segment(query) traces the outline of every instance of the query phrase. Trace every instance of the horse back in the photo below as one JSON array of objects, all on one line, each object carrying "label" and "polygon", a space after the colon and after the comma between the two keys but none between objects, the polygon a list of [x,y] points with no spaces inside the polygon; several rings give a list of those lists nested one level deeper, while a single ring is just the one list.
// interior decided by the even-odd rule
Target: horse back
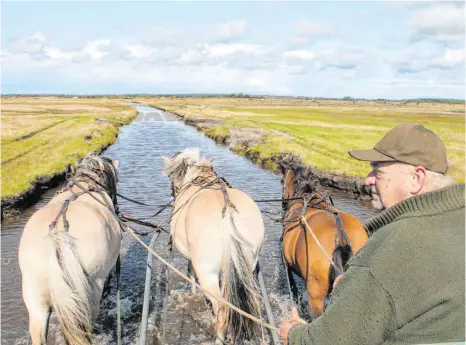
[{"label": "horse back", "polygon": [[352,253],[354,254],[367,242],[368,238],[367,232],[365,230],[362,223],[358,218],[351,214],[343,212],[339,212],[339,214],[342,224],[344,230],[348,236],[351,243]]},{"label": "horse back", "polygon": [[[283,246],[285,259],[298,274],[303,277],[307,276],[311,270],[315,271],[322,271],[322,275],[326,275],[330,266],[329,262],[309,231],[301,224],[297,224],[296,228],[288,231],[284,236]],[[338,227],[335,215],[328,211],[309,208],[306,213],[306,221],[312,231],[315,235],[329,257],[331,257],[338,245],[336,240],[338,233]],[[353,253],[356,253],[364,244],[368,238],[362,224],[357,218],[350,214],[343,212],[338,212],[340,217],[343,229],[346,233],[351,243]],[[340,239],[339,245],[344,244],[343,239]]]},{"label": "horse back", "polygon": [[[45,258],[48,257],[52,249],[50,236],[48,236],[51,231],[67,231],[74,238],[76,247],[85,266],[93,266],[97,259],[97,257],[99,262],[105,255],[114,256],[116,250],[119,250],[120,242],[119,226],[116,217],[106,208],[101,208],[96,201],[89,196],[85,195],[81,196],[76,200],[70,203],[65,212],[65,216],[68,223],[68,228],[65,228],[62,209],[64,199],[59,195],[53,200],[33,214],[26,224],[20,242],[19,253],[20,259],[29,260],[37,260],[41,257]],[[88,268],[92,271],[92,267]]]}]

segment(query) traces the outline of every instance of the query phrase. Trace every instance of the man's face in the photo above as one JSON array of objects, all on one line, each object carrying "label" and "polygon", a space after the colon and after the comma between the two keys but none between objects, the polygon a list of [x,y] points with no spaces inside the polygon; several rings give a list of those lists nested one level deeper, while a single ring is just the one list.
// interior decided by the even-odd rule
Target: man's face
[{"label": "man's face", "polygon": [[375,208],[380,210],[388,208],[405,199],[408,194],[406,186],[410,173],[406,166],[406,165],[395,162],[371,162],[372,171],[368,175],[365,180],[365,185],[371,188],[372,194],[372,206]]}]

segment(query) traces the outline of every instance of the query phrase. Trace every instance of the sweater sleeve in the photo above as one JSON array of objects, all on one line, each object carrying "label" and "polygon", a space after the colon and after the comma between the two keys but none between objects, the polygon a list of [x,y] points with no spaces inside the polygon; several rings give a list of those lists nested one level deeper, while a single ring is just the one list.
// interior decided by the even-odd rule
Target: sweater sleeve
[{"label": "sweater sleeve", "polygon": [[309,345],[313,344],[324,345],[374,345],[382,343],[386,334],[394,330],[397,326],[396,316],[391,297],[371,274],[368,267],[351,266],[335,289],[333,295],[333,301],[324,313],[310,324],[295,326],[290,330],[289,345]]}]

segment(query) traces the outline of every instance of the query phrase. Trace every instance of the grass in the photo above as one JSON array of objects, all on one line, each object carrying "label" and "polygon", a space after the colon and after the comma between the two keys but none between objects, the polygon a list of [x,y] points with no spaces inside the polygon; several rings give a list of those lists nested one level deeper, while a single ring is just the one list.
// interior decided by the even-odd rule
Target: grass
[{"label": "grass", "polygon": [[1,161],[1,199],[17,196],[29,189],[34,182],[40,177],[50,176],[64,171],[68,165],[74,165],[78,159],[84,156],[91,151],[100,150],[114,142],[120,126],[131,122],[137,114],[135,109],[125,105],[121,100],[56,98],[50,97],[12,97],[2,98]]},{"label": "grass", "polygon": [[230,132],[228,127],[226,126],[214,126],[206,129],[205,132],[209,137],[216,138],[224,138],[228,136]]},{"label": "grass", "polygon": [[362,177],[369,172],[369,164],[352,159],[347,152],[353,149],[373,147],[391,128],[403,122],[420,123],[438,134],[445,143],[449,162],[452,164],[447,174],[453,176],[459,181],[464,181],[465,169],[465,111],[464,104],[421,103],[361,101],[329,101],[266,99],[236,99],[218,98],[210,99],[192,98],[186,99],[159,98],[139,100],[190,118],[210,118],[223,120],[223,125],[217,125],[203,130],[208,136],[213,137],[227,133],[231,133],[233,128],[255,128],[265,130],[267,134],[262,140],[249,147],[234,147],[234,151],[242,154],[253,153],[264,160],[282,152],[290,152],[296,154],[306,163],[323,171]]}]

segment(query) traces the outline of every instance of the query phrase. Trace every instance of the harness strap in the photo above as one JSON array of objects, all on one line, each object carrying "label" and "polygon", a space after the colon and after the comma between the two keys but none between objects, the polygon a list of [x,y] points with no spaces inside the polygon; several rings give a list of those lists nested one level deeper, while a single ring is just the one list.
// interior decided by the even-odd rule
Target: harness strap
[{"label": "harness strap", "polygon": [[[329,208],[328,207],[328,211],[334,214],[335,217],[338,230],[335,243],[335,244],[337,248],[340,244],[340,236],[344,236],[343,237],[346,243],[349,247],[352,253],[352,248],[350,240],[342,224],[340,216],[338,211],[333,210]],[[335,207],[334,203],[330,195],[325,198],[329,201],[326,203],[332,206]]]},{"label": "harness strap", "polygon": [[226,217],[225,216],[226,210],[228,206],[232,208],[234,211],[238,213],[238,211],[236,207],[231,201],[228,195],[227,189],[225,188],[229,185],[227,185],[225,180],[224,179],[220,179],[221,185],[220,183],[220,188],[222,192],[224,199],[224,205],[222,211],[222,218]]},{"label": "harness strap", "polygon": [[320,242],[315,234],[312,229],[307,222],[304,216],[303,215],[301,219],[306,228],[311,234],[314,240],[319,248],[322,252],[326,258],[334,268],[336,271],[340,272],[340,275],[342,273],[335,263],[333,261],[328,255],[327,253]]},{"label": "harness strap", "polygon": [[117,325],[117,345],[121,345],[121,310],[120,289],[120,282],[121,266],[121,262],[120,255],[119,253],[116,263],[116,270],[117,290],[117,295],[116,299],[117,307],[117,321],[116,319]]},{"label": "harness strap", "polygon": [[[288,213],[284,216],[284,223],[296,223],[293,227],[286,229],[282,235],[281,240],[283,240],[283,236],[287,233],[299,227],[300,223],[304,225],[306,229],[310,232],[314,240],[326,258],[334,268],[338,275],[339,274],[343,273],[329,256],[307,222],[305,217],[305,213],[308,207],[330,212],[334,215],[338,231],[335,240],[335,248],[341,246],[341,238],[342,236],[352,252],[351,243],[347,234],[343,227],[340,216],[338,211],[330,208],[329,205],[335,207],[331,196],[321,197],[312,203],[315,205],[309,205],[310,201],[317,195],[314,193],[308,197],[304,197],[302,200],[301,214],[298,216],[294,216],[300,208],[293,210],[293,218],[286,220]],[[326,209],[317,205],[323,201],[327,203]],[[298,202],[293,200],[292,203]]]},{"label": "harness strap", "polygon": [[63,219],[64,232],[68,232],[69,230],[69,223],[67,219],[66,218],[66,212],[71,202],[77,199],[77,197],[85,193],[80,193],[76,194],[74,191],[70,190],[72,194],[69,198],[64,201],[59,212],[56,217],[51,223],[49,226],[49,230],[52,231],[54,230],[59,219],[61,215]]}]

